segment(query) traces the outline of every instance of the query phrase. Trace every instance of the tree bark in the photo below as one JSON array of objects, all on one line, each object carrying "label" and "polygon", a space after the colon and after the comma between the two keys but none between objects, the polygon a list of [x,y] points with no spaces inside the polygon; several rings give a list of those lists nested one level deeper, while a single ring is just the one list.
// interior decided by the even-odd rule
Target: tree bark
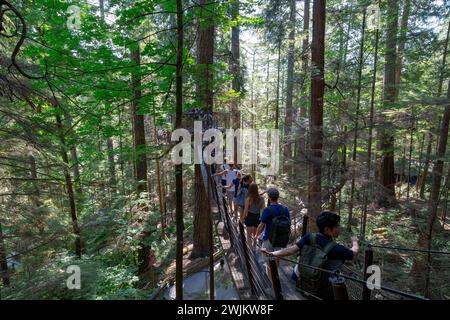
[{"label": "tree bark", "polygon": [[[425,190],[427,177],[428,173],[432,144],[432,131],[429,134],[429,142],[427,150],[427,154],[425,166],[423,173],[421,177],[420,186],[420,192],[419,196],[423,199]],[[440,75],[438,84],[437,97],[441,97],[442,91],[443,81],[445,72],[444,71],[446,64],[446,59],[448,51],[448,46],[450,30],[450,21],[449,23],[445,42],[443,55]]]},{"label": "tree bark", "polygon": [[[176,300],[183,300],[183,236],[184,231],[183,216],[183,166],[181,164],[175,166],[175,179],[176,189],[175,193],[176,203],[176,276]],[[183,24],[183,4],[182,0],[176,0],[177,14],[177,45],[176,80],[176,110],[175,129],[182,128],[183,96],[183,79],[182,75],[183,61],[184,33]]]},{"label": "tree bark", "polygon": [[300,87],[301,98],[299,114],[300,112],[298,133],[295,156],[295,164],[306,170],[294,170],[296,181],[303,181],[307,176],[306,153],[306,140],[305,120],[307,116],[307,98],[305,97],[306,93],[306,81],[308,69],[308,58],[309,36],[310,4],[310,0],[304,0],[303,29],[302,54],[302,79]]},{"label": "tree bark", "polygon": [[310,125],[310,163],[308,193],[308,214],[309,220],[308,227],[310,231],[316,231],[317,227],[315,221],[321,210],[321,182],[322,160],[323,136],[323,103],[325,82],[324,81],[324,60],[325,38],[326,14],[326,0],[318,0],[313,2],[313,27],[312,50],[311,98]]},{"label": "tree bark", "polygon": [[[160,212],[161,234],[161,239],[165,239],[165,233],[166,225],[165,220],[166,212],[166,208],[165,193],[163,189],[162,177],[161,168],[161,162],[158,158],[156,161],[156,170],[157,186],[159,205]],[[153,120],[153,128],[154,142],[157,146],[159,142],[157,135],[156,120],[154,115]]]},{"label": "tree bark", "polygon": [[58,113],[56,116],[56,122],[58,129],[61,146],[61,155],[63,162],[63,170],[65,178],[66,190],[69,202],[72,224],[73,232],[76,238],[75,241],[75,251],[77,256],[81,257],[84,249],[82,243],[80,231],[78,223],[77,211],[74,193],[72,180],[69,169],[70,167],[69,159],[67,153],[67,148],[65,139],[64,134],[64,130],[60,115]]},{"label": "tree bark", "polygon": [[267,58],[267,62],[266,81],[266,118],[269,119],[269,103],[270,105],[269,98],[270,80],[270,54],[268,54]]},{"label": "tree bark", "polygon": [[[371,186],[366,186],[365,191],[364,203],[363,208],[363,217],[361,234],[363,238],[365,237],[367,214],[367,209],[368,205],[369,197],[372,193],[373,189],[373,184],[370,179],[372,174],[371,170],[372,162],[372,152],[373,130],[375,107],[375,97],[376,81],[378,58],[379,34],[379,29],[377,26],[375,37],[375,45],[374,60],[372,76],[371,93],[370,107],[369,124],[368,150],[367,159],[367,176],[369,180],[369,185]],[[375,163],[376,165],[376,158]]]},{"label": "tree bark", "polygon": [[[240,94],[241,88],[240,61],[240,29],[238,24],[239,8],[239,0],[233,0],[231,3],[231,19],[236,22],[231,28],[231,72],[233,77],[232,84],[232,88],[236,94]],[[233,129],[236,130],[240,128],[240,111],[239,107],[240,103],[240,97],[234,97],[232,101]],[[237,164],[238,158],[238,147],[239,145],[236,136],[234,139],[234,151],[233,158],[235,163]]]},{"label": "tree bark", "polygon": [[402,15],[401,19],[400,28],[399,40],[397,57],[396,68],[396,99],[398,98],[400,89],[401,75],[402,67],[403,63],[405,46],[406,42],[406,37],[408,29],[408,23],[410,12],[411,3],[410,0],[405,0],[404,2]]},{"label": "tree bark", "polygon": [[[214,26],[210,2],[207,0],[200,0],[200,18],[206,20],[199,27],[199,33],[197,39],[197,62],[202,71],[202,78],[199,79],[198,96],[199,103],[206,112],[213,110],[213,74],[211,68],[211,64],[213,64],[214,46]],[[193,258],[208,256],[210,245],[210,225],[209,221],[211,212],[210,203],[208,203],[204,178],[202,174],[202,164],[195,164],[194,173],[194,195],[195,203],[194,207],[193,236],[193,248],[190,257]]]},{"label": "tree bark", "polygon": [[107,140],[108,160],[108,166],[110,178],[109,184],[110,182],[110,189],[114,192],[115,192],[117,185],[116,172],[115,167],[114,152],[113,141],[111,137],[108,137]]},{"label": "tree bark", "polygon": [[7,256],[6,249],[4,242],[2,226],[1,222],[0,225],[0,270],[1,272],[2,282],[5,287],[9,287],[10,283],[10,280],[8,268],[6,256]]},{"label": "tree bark", "polygon": [[446,223],[447,214],[448,210],[448,202],[450,190],[450,164],[448,165],[448,169],[445,186],[443,191],[445,196],[444,195],[444,199],[442,211],[442,226],[444,227]]},{"label": "tree bark", "polygon": [[[132,108],[133,124],[133,132],[135,155],[135,167],[137,192],[140,198],[142,193],[147,192],[147,165],[145,149],[146,145],[144,119],[144,115],[140,114],[139,115],[140,101],[142,94],[140,87],[141,87],[141,83],[140,68],[138,67],[131,77],[131,83],[133,94]],[[153,283],[154,273],[153,266],[151,262],[152,258],[152,252],[151,247],[146,240],[147,240],[151,233],[144,227],[144,228],[139,237],[140,242],[138,252],[138,272],[141,279]],[[137,67],[141,65],[139,43],[137,48],[131,52],[131,59]],[[143,205],[140,209],[148,213],[148,205]],[[141,225],[146,225],[146,221],[140,221]]]},{"label": "tree bark", "polygon": [[[365,35],[366,21],[366,12],[364,9],[363,16],[360,46],[359,58],[358,79],[357,97],[356,104],[356,110],[355,121],[353,146],[352,161],[356,163],[357,147],[358,140],[359,120],[359,114],[361,95],[362,70],[363,66],[364,48]],[[355,173],[353,172],[352,176],[350,196],[350,202],[348,219],[347,224],[347,230],[351,232],[351,228],[353,216],[354,197],[355,187]]]},{"label": "tree bark", "polygon": [[278,49],[278,53],[277,72],[277,80],[276,95],[275,114],[275,130],[279,129],[279,119],[280,111],[279,113],[280,97],[280,79],[281,59],[281,41],[279,38],[277,47]]},{"label": "tree bark", "polygon": [[290,12],[289,25],[288,62],[287,71],[286,94],[286,104],[284,142],[284,147],[283,152],[284,162],[283,160],[284,168],[283,170],[287,177],[292,177],[292,141],[293,139],[292,134],[293,112],[294,114],[293,105],[294,81],[295,53],[295,38],[296,32],[295,28],[296,22],[296,0],[289,0]]},{"label": "tree bark", "polygon": [[[418,247],[430,250],[432,249],[432,237],[433,231],[437,218],[438,207],[442,176],[443,176],[443,167],[444,163],[443,159],[445,155],[447,144],[449,131],[450,115],[450,103],[446,105],[440,128],[439,142],[436,154],[436,159],[433,166],[432,175],[432,185],[429,202],[429,213],[427,225],[425,230],[419,234]],[[429,286],[430,288],[430,271],[432,262],[430,252],[427,255],[427,268],[424,287],[424,292],[426,297],[430,297]],[[447,98],[450,99],[450,79],[449,82]]]},{"label": "tree bark", "polygon": [[444,50],[442,62],[440,75],[439,80],[437,93],[438,97],[440,97],[442,92],[442,88],[444,80],[444,76],[445,74],[444,70],[446,66],[446,61],[448,50],[448,46],[450,34],[450,21],[449,21],[445,43],[444,48]]},{"label": "tree bark", "polygon": [[[391,109],[396,101],[396,51],[398,24],[398,13],[399,1],[395,0],[387,0],[387,29],[385,51],[384,89],[384,95],[383,102],[385,111]],[[394,134],[391,121],[381,117],[384,122],[380,135],[382,156],[381,171],[381,182],[382,188],[379,201],[379,205],[387,207],[392,206],[395,202],[395,180],[394,157]]]},{"label": "tree bark", "polygon": [[428,139],[427,152],[424,166],[423,171],[420,178],[420,186],[419,197],[423,199],[425,190],[427,176],[428,176],[429,167],[432,149],[433,137],[431,130],[428,134]]}]

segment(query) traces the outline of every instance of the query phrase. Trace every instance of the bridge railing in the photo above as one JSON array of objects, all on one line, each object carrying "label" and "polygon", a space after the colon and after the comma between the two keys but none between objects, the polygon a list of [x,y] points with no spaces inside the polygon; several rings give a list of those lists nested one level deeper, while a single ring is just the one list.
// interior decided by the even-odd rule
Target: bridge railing
[{"label": "bridge railing", "polygon": [[[245,230],[241,222],[237,222],[232,221],[227,202],[224,195],[221,190],[221,186],[217,186],[215,179],[211,179],[212,183],[213,197],[217,205],[221,219],[229,236],[230,244],[238,259],[241,270],[244,270],[244,276],[253,297],[260,299],[283,299],[283,289],[280,283],[277,265],[274,258],[269,257],[268,262],[268,270],[270,278],[256,257],[255,249],[250,246],[246,241]],[[318,270],[329,274],[334,280],[332,284],[336,299],[345,299],[368,300],[375,298],[373,292],[379,293],[377,296],[400,299],[429,300],[422,296],[382,285],[374,290],[370,290],[367,285],[367,281],[371,274],[366,273],[368,267],[374,263],[374,253],[373,248],[382,249],[425,252],[426,253],[430,252],[436,254],[449,255],[449,253],[435,250],[426,250],[407,248],[382,246],[377,244],[365,246],[363,265],[356,269],[345,265],[340,270],[332,271],[311,266],[292,259],[281,257],[276,258],[290,263]],[[302,235],[306,234],[307,216],[303,216]],[[308,297],[308,292],[301,292]]]},{"label": "bridge railing", "polygon": [[258,262],[253,248],[247,243],[245,233],[244,227],[240,221],[236,223],[232,221],[231,217],[225,196],[221,191],[221,186],[218,187],[215,179],[211,179],[212,183],[213,197],[217,205],[221,219],[223,222],[228,235],[231,247],[235,253],[241,270],[245,270],[244,275],[252,296],[259,299],[273,299],[274,297],[271,291],[272,285],[265,272],[262,272],[260,264]]}]

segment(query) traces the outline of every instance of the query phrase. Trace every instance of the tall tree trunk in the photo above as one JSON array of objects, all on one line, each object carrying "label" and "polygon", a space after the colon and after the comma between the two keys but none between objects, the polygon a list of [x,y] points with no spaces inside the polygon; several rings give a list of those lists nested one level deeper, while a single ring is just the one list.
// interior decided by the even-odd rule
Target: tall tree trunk
[{"label": "tall tree trunk", "polygon": [[423,163],[422,160],[424,147],[425,139],[426,134],[424,133],[423,132],[422,137],[419,150],[419,158],[418,163],[419,161],[419,166],[417,175],[417,179],[415,187],[416,187],[416,194],[417,196],[420,186],[420,184],[422,172],[422,167]]},{"label": "tall tree trunk", "polygon": [[450,191],[450,163],[448,166],[448,170],[447,174],[446,181],[443,192],[445,196],[444,196],[442,212],[442,226],[444,227],[446,223],[447,214],[448,210],[448,203]]},{"label": "tall tree trunk", "polygon": [[280,80],[281,60],[281,41],[279,38],[278,43],[278,47],[277,45],[278,53],[277,72],[277,80],[276,95],[275,114],[275,129],[279,129],[279,120],[280,112],[279,108],[280,102]]},{"label": "tall tree trunk", "polygon": [[[433,166],[432,175],[432,185],[429,202],[429,214],[426,229],[419,234],[418,247],[430,250],[432,249],[432,236],[437,218],[438,207],[442,176],[443,176],[443,166],[444,164],[443,159],[445,156],[449,132],[450,114],[450,103],[448,103],[445,108],[444,115],[441,124],[439,138],[439,142],[436,154],[436,159]],[[430,271],[432,262],[430,252],[427,255],[427,262],[426,264],[427,268],[424,287],[425,296],[430,297],[429,286],[430,288]],[[449,81],[447,97],[450,100],[450,79]]]},{"label": "tall tree trunk", "polygon": [[410,195],[410,185],[411,175],[412,155],[413,150],[414,134],[415,129],[414,116],[414,108],[415,107],[411,106],[411,113],[412,115],[410,133],[409,149],[408,162],[408,166],[407,185],[407,200],[409,199]]},{"label": "tall tree trunk", "polygon": [[293,112],[294,114],[293,105],[294,83],[295,52],[296,18],[296,0],[289,0],[290,12],[289,25],[288,62],[287,71],[286,94],[286,104],[284,142],[283,156],[284,158],[284,172],[288,178],[292,176],[292,141],[293,139],[292,134]]},{"label": "tall tree trunk", "polygon": [[[379,29],[377,25],[375,36],[375,45],[374,60],[372,76],[371,93],[370,107],[369,124],[368,150],[367,159],[367,176],[369,180],[369,185],[364,188],[365,192],[363,210],[363,218],[361,234],[362,238],[366,237],[365,236],[367,215],[367,210],[369,198],[372,193],[373,189],[373,183],[370,179],[372,174],[371,170],[372,164],[372,150],[373,130],[375,107],[375,95],[376,81],[378,58],[379,34]],[[375,166],[376,164],[376,158],[375,160]]]},{"label": "tall tree trunk", "polygon": [[326,14],[326,0],[317,0],[313,2],[313,24],[312,53],[311,64],[312,62],[311,86],[310,137],[310,163],[308,193],[308,212],[309,220],[308,227],[310,231],[316,231],[317,227],[315,221],[321,210],[321,182],[322,160],[323,134],[323,109],[324,89],[325,85],[324,78],[324,60],[325,38]]},{"label": "tall tree trunk", "polygon": [[[111,194],[115,192],[117,187],[117,183],[115,166],[114,155],[114,148],[113,141],[111,137],[108,137],[107,140],[108,163],[109,179],[109,187]],[[104,24],[105,20],[105,17],[104,0],[99,0],[100,13],[101,17],[101,20]]]},{"label": "tall tree trunk", "polygon": [[[255,87],[254,89],[255,79],[255,74],[256,54],[256,50],[254,50],[253,53],[252,63],[251,92],[251,108],[252,112],[251,117],[251,128],[255,130],[256,130],[256,107],[254,95]],[[254,183],[256,183],[256,165],[255,161],[252,161],[251,166],[251,174],[254,180]],[[256,160],[255,158],[252,159]]]},{"label": "tall tree trunk", "polygon": [[405,46],[406,42],[406,38],[408,27],[408,23],[410,12],[411,3],[410,0],[404,0],[403,10],[401,19],[400,28],[398,48],[396,67],[396,99],[398,98],[400,89],[401,75],[402,67],[403,63]]},{"label": "tall tree trunk", "polygon": [[[364,49],[365,34],[366,22],[366,10],[364,10],[363,15],[360,46],[359,58],[358,79],[357,97],[356,104],[356,110],[355,121],[353,146],[352,161],[356,163],[359,124],[359,114],[361,95],[362,69],[363,67]],[[352,176],[350,196],[350,202],[348,219],[347,224],[347,230],[351,232],[351,228],[353,216],[354,197],[355,187],[355,172],[353,172]]]},{"label": "tall tree trunk", "polygon": [[37,226],[40,233],[44,233],[45,229],[45,220],[40,217],[41,212],[40,209],[42,205],[40,198],[39,184],[37,180],[38,177],[36,160],[31,150],[28,157],[30,165],[30,177],[32,180],[33,191],[30,197],[30,201],[33,206],[31,210],[33,214],[38,216],[37,220],[38,225]]},{"label": "tall tree trunk", "polygon": [[[340,169],[340,175],[343,176],[347,171],[347,165],[346,167],[347,161],[347,146],[345,140],[341,148],[342,159]],[[341,214],[342,200],[342,194],[343,184],[342,186],[339,190],[338,203],[338,212],[339,216]],[[347,137],[347,133],[348,129],[347,126],[344,126],[344,136]]]},{"label": "tall tree trunk", "polygon": [[[447,30],[447,34],[444,46],[444,50],[443,55],[440,75],[438,84],[437,97],[440,97],[442,93],[442,88],[444,79],[446,63],[446,59],[448,51],[448,46],[450,31],[450,21]],[[425,166],[423,173],[421,177],[420,190],[420,198],[424,199],[424,194],[429,166],[429,161],[431,153],[432,133],[430,132],[429,138],[429,142],[427,150],[427,156]]]},{"label": "tall tree trunk", "polygon": [[[133,122],[133,132],[135,155],[134,161],[135,163],[137,190],[139,197],[143,193],[147,192],[147,165],[145,149],[146,145],[144,117],[139,111],[142,93],[140,88],[141,84],[140,66],[141,64],[139,43],[137,48],[131,52],[131,59],[138,68],[131,75],[131,84],[133,92],[132,110]],[[154,279],[154,272],[152,262],[152,252],[151,247],[148,243],[147,240],[150,235],[150,230],[149,232],[145,226],[147,221],[140,220],[139,222],[145,227],[139,236],[140,242],[138,252],[138,272],[142,281],[143,280],[152,283]],[[140,209],[147,213],[149,209],[147,205],[143,205]]]},{"label": "tall tree trunk", "polygon": [[6,256],[7,256],[6,247],[4,243],[4,240],[2,226],[1,221],[0,223],[0,268],[2,280],[2,282],[5,287],[9,287],[10,283],[10,280],[8,268]]},{"label": "tall tree trunk", "polygon": [[442,93],[442,88],[444,80],[445,71],[447,54],[448,52],[448,46],[450,34],[450,20],[448,24],[448,25],[446,38],[444,46],[444,50],[442,62],[440,71],[440,75],[439,80],[437,93],[438,97],[440,97]]},{"label": "tall tree trunk", "polygon": [[310,9],[310,0],[304,0],[303,27],[302,56],[302,80],[300,88],[301,96],[299,125],[298,132],[298,136],[295,155],[295,165],[300,166],[306,170],[294,170],[296,181],[303,180],[307,177],[306,152],[306,132],[305,128],[307,113],[307,109],[306,86],[306,81],[308,69],[309,53],[308,55],[309,39],[309,31]]},{"label": "tall tree trunk", "polygon": [[[396,51],[398,24],[399,1],[395,0],[387,0],[387,29],[385,51],[384,89],[384,95],[383,102],[385,111],[393,108],[396,101]],[[394,130],[391,121],[383,117],[384,124],[380,131],[381,139],[382,162],[381,165],[381,184],[383,188],[380,196],[379,203],[382,206],[392,206],[395,202],[395,180],[394,157]]]},{"label": "tall tree trunk", "polygon": [[116,173],[114,156],[114,152],[113,141],[111,137],[108,137],[107,140],[108,161],[108,165],[110,180],[109,179],[110,188],[112,192],[115,192],[117,184]]},{"label": "tall tree trunk", "polygon": [[423,199],[425,190],[426,182],[428,174],[430,161],[432,149],[433,138],[433,134],[430,130],[428,134],[428,139],[427,152],[424,166],[422,174],[420,178],[420,188],[419,197]]},{"label": "tall tree trunk", "polygon": [[101,17],[101,21],[104,22],[105,20],[104,4],[104,0],[99,0],[100,13]]},{"label": "tall tree trunk", "polygon": [[[160,213],[161,233],[161,239],[165,239],[165,233],[166,225],[165,221],[166,211],[166,207],[165,194],[163,188],[162,176],[161,169],[161,162],[158,158],[156,161],[156,168],[157,188],[158,196]],[[155,145],[158,145],[159,143],[157,135],[157,130],[156,125],[157,127],[155,116],[153,118],[153,129],[154,141]]]},{"label": "tall tree trunk", "polygon": [[[231,72],[233,77],[232,84],[232,88],[234,92],[240,94],[241,86],[240,63],[240,31],[238,19],[239,15],[239,0],[233,0],[231,3],[231,18],[235,23],[231,28]],[[235,97],[232,101],[232,110],[231,110],[233,117],[233,129],[235,130],[240,128],[240,111],[239,107],[240,103],[240,97]],[[233,158],[235,163],[237,164],[238,158],[238,151],[239,153],[238,146],[239,146],[237,136],[234,139],[234,151]]]},{"label": "tall tree trunk", "polygon": [[[79,164],[77,147],[76,144],[73,144],[70,151],[71,153],[71,161],[73,162],[72,171],[73,177],[73,181],[75,192],[78,196],[82,196],[81,177],[80,168]],[[67,123],[69,127],[72,127],[72,118],[69,112],[65,112],[64,116]]]},{"label": "tall tree trunk", "polygon": [[[198,99],[201,106],[206,112],[213,110],[213,74],[211,68],[213,63],[214,47],[214,27],[212,13],[212,4],[207,0],[200,0],[200,16],[203,21],[199,26],[199,33],[197,39],[197,62],[202,71],[201,79],[199,79],[198,94]],[[193,247],[190,258],[203,257],[208,256],[210,245],[210,225],[209,221],[211,212],[210,203],[207,202],[207,192],[203,175],[202,174],[202,164],[195,164],[194,173],[194,195],[195,203],[194,207],[193,236]]]},{"label": "tall tree trunk", "polygon": [[270,80],[270,54],[268,54],[267,58],[267,62],[266,81],[266,118],[269,119],[269,103],[270,105],[269,98]]},{"label": "tall tree trunk", "polygon": [[[176,188],[175,192],[176,204],[176,280],[176,300],[183,300],[183,233],[184,229],[183,218],[183,166],[181,164],[175,166],[175,180]],[[182,76],[183,60],[184,35],[183,22],[183,5],[182,0],[176,0],[177,14],[177,51],[176,74],[176,110],[175,129],[182,128],[183,96],[183,80]]]},{"label": "tall tree trunk", "polygon": [[76,206],[72,180],[69,169],[70,167],[69,159],[67,153],[67,148],[65,139],[64,134],[64,130],[60,115],[58,113],[56,116],[56,122],[59,134],[59,137],[61,145],[61,154],[63,162],[63,170],[65,178],[66,190],[69,202],[72,224],[73,232],[75,236],[75,251],[77,256],[80,258],[83,252],[83,247],[78,223],[77,210]]}]

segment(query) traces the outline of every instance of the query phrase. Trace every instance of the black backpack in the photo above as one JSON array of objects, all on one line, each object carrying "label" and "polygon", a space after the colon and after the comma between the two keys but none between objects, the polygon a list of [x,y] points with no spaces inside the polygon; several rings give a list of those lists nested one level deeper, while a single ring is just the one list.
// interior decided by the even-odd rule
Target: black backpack
[{"label": "black backpack", "polygon": [[336,242],[331,241],[323,248],[318,245],[316,241],[317,233],[311,233],[310,244],[303,247],[300,254],[300,262],[302,263],[299,267],[299,277],[297,285],[303,292],[321,299],[330,299],[330,289],[329,280],[330,274],[310,267],[311,266],[316,268],[327,269],[328,253],[336,246]]},{"label": "black backpack", "polygon": [[269,205],[267,208],[270,212],[273,217],[272,219],[271,228],[269,232],[269,240],[273,248],[274,247],[282,247],[282,248],[286,247],[288,243],[290,238],[291,228],[291,222],[286,213],[288,209],[282,205],[281,209],[283,213],[275,217],[275,213]]}]

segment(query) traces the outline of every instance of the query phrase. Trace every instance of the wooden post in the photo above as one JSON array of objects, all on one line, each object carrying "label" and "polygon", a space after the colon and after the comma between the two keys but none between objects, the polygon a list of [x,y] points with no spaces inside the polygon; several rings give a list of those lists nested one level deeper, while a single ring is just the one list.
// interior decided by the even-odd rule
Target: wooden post
[{"label": "wooden post", "polygon": [[273,287],[275,295],[276,300],[284,300],[282,293],[277,266],[275,259],[273,257],[269,257],[269,269]]},{"label": "wooden post", "polygon": [[[364,270],[363,271],[364,277],[364,281],[366,282],[370,275],[370,274],[367,273],[367,268],[371,265],[373,264],[373,251],[371,247],[370,247],[365,250]],[[362,300],[370,300],[371,296],[371,290],[368,288],[366,283],[365,282],[363,285],[362,298]]]},{"label": "wooden post", "polygon": [[330,282],[331,282],[332,290],[333,290],[334,300],[349,300],[347,289],[344,278],[340,277],[333,277]]},{"label": "wooden post", "polygon": [[306,233],[307,232],[308,216],[306,215],[303,216],[302,229],[301,236],[303,237]]},{"label": "wooden post", "polygon": [[227,227],[227,230],[229,234],[229,238],[230,244],[233,249],[234,246],[234,242],[231,228],[233,227],[231,222],[230,220],[230,216],[228,212],[227,203],[224,195],[222,194],[221,193],[222,200],[222,204],[224,211],[225,218],[225,222]]},{"label": "wooden post", "polygon": [[248,249],[246,243],[246,238],[243,224],[239,221],[239,227],[242,246],[243,244],[244,257],[247,270],[248,278],[252,295],[255,295],[255,288],[253,276],[251,269],[251,265],[250,265]]}]

